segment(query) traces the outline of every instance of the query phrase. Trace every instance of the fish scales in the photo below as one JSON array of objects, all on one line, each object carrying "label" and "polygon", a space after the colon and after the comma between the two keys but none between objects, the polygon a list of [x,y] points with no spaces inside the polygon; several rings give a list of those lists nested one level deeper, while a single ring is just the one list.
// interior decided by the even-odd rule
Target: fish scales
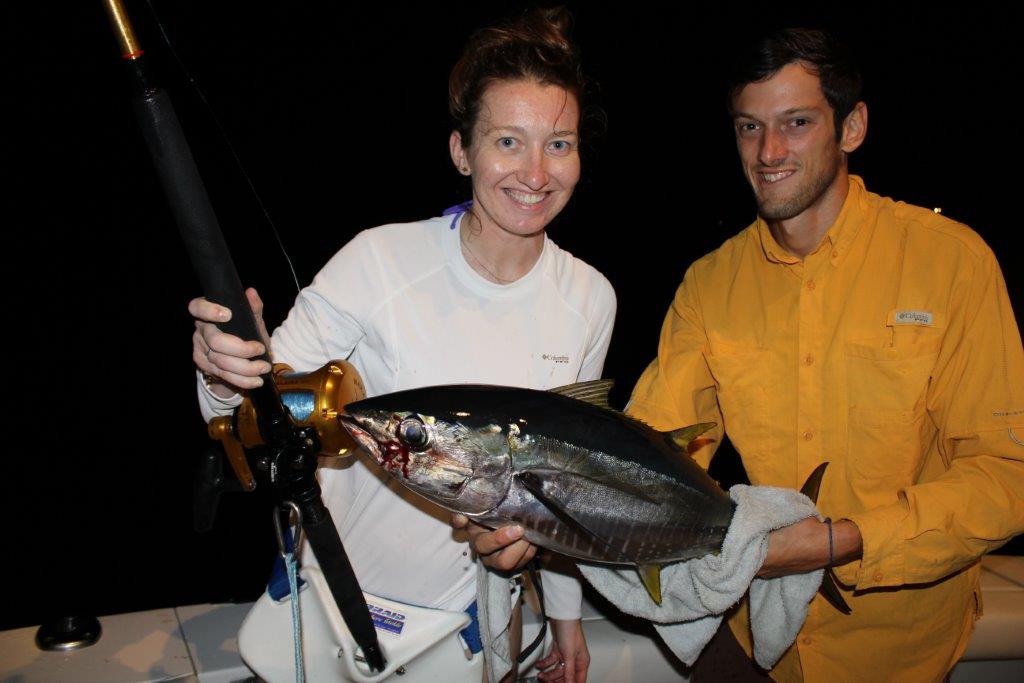
[{"label": "fish scales", "polygon": [[[693,507],[687,504],[691,499],[674,478],[659,477],[645,485],[649,500],[615,488],[616,483],[631,488],[650,476],[633,463],[621,461],[601,452],[590,455],[612,474],[610,486],[592,486],[590,480],[552,474],[548,494],[563,501],[570,516],[605,542],[600,543],[573,528],[568,542],[527,534],[527,539],[574,557],[615,562],[643,563],[687,559],[716,551],[721,545],[721,528],[701,522]],[[530,494],[507,499],[482,521],[494,523],[511,520],[525,522],[531,515],[554,517],[554,513]],[[525,511],[518,505],[521,501],[527,505]],[[528,531],[534,525],[523,524]]]}]

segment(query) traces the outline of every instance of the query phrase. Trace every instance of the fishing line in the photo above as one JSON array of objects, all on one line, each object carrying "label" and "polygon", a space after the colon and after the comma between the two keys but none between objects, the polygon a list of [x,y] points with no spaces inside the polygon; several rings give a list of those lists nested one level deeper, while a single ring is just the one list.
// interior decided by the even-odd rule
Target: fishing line
[{"label": "fishing line", "polygon": [[[146,1],[163,40],[188,83],[193,87],[214,123],[220,135],[270,227],[275,239],[291,273],[297,292],[301,292],[301,286],[291,259],[275,224],[264,204],[231,141],[212,106],[207,99],[204,92],[175,49],[151,1]],[[317,340],[323,352],[325,361],[332,359],[322,335],[317,325]],[[316,317],[305,299],[299,296],[295,301],[303,306],[311,321],[316,321]]]},{"label": "fishing line", "polygon": [[295,269],[278,230],[255,187],[232,143],[215,112],[198,83],[186,66],[173,45],[151,1],[145,0],[158,28],[163,40],[187,81],[194,89],[214,123],[232,157],[239,171],[245,180],[251,192],[270,227],[272,232],[291,273],[297,292],[302,290]]}]

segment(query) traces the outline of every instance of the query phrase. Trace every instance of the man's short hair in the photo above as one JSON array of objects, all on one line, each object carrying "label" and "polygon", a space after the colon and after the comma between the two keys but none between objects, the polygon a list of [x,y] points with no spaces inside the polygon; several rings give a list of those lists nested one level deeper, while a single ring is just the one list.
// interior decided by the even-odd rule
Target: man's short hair
[{"label": "man's short hair", "polygon": [[746,85],[767,80],[788,64],[800,63],[819,78],[823,94],[833,111],[837,141],[841,137],[843,122],[861,98],[862,78],[850,52],[842,42],[824,30],[801,28],[787,28],[775,32],[755,42],[738,55],[730,82],[728,104],[730,116],[734,113],[733,104],[737,95]]}]

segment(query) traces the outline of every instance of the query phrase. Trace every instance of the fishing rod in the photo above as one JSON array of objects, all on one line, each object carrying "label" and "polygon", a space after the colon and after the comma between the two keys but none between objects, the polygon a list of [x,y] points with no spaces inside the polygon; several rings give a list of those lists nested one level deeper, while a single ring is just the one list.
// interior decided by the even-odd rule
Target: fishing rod
[{"label": "fishing rod", "polygon": [[[386,663],[363,595],[330,513],[322,502],[321,491],[315,476],[318,455],[327,447],[339,453],[332,437],[330,414],[320,414],[321,430],[315,420],[295,421],[277,383],[289,381],[280,367],[263,375],[263,385],[248,392],[251,413],[215,420],[210,427],[211,436],[223,442],[231,465],[244,490],[254,490],[257,481],[240,444],[264,444],[266,454],[255,459],[256,470],[268,478],[279,509],[292,503],[297,507],[302,526],[340,612],[371,671],[383,671]],[[169,96],[154,81],[146,63],[142,49],[121,0],[103,0],[131,80],[134,111],[205,298],[232,310],[232,320],[219,325],[224,331],[246,340],[261,339],[229,250]],[[290,380],[301,388],[311,383],[323,388],[339,389],[346,371],[350,385],[359,378],[340,363],[329,364],[316,376]],[[285,394],[301,401],[306,392],[301,390]],[[268,349],[259,359],[270,361]]]}]

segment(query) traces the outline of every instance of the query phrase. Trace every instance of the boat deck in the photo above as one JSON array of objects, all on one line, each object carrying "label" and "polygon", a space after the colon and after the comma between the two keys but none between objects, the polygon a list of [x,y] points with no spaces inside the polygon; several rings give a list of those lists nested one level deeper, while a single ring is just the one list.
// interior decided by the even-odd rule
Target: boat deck
[{"label": "boat deck", "polygon": [[[202,683],[236,683],[253,676],[238,654],[236,633],[251,604],[221,604],[178,607],[100,617],[104,633],[97,644],[83,650],[63,653],[41,651],[34,645],[35,627],[0,632],[0,680],[27,683],[65,681],[80,683],[135,683],[163,681],[198,681]],[[982,559],[983,616],[978,622],[964,656],[952,674],[951,683],[995,683],[1024,681],[1024,557],[991,555]],[[650,628],[631,619],[611,616],[602,607],[587,602],[584,607],[585,626],[592,659],[588,681],[615,683],[671,681],[685,679],[685,669],[667,653]]]}]

